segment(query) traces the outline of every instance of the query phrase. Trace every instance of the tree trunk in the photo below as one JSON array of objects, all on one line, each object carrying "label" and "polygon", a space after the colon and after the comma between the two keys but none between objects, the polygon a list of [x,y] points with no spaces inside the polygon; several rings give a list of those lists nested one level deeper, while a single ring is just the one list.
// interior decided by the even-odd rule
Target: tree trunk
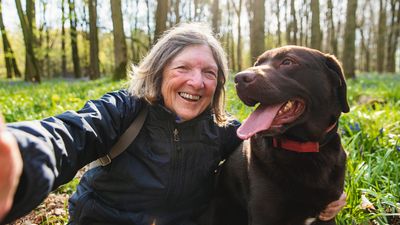
[{"label": "tree trunk", "polygon": [[311,7],[312,19],[311,26],[311,48],[321,50],[322,36],[322,34],[320,26],[320,18],[319,14],[320,14],[319,4],[319,0],[311,0]]},{"label": "tree trunk", "polygon": [[250,19],[250,52],[252,64],[256,61],[257,57],[265,51],[265,27],[264,23],[265,19],[265,0],[252,0],[250,3],[250,7],[251,13],[248,13],[253,16]]},{"label": "tree trunk", "polygon": [[[144,1],[146,2],[147,8],[147,18],[146,16],[147,23],[148,39],[148,45],[149,45],[148,47],[149,49],[152,44],[151,28],[150,19],[150,7],[149,0]],[[155,38],[154,40],[156,40]]]},{"label": "tree trunk", "polygon": [[8,39],[7,34],[4,23],[3,24],[2,5],[2,1],[0,0],[0,30],[2,37],[3,44],[4,56],[6,66],[7,78],[20,77],[21,77],[21,74],[18,68],[15,58],[14,53],[11,47],[10,43]]},{"label": "tree trunk", "polygon": [[[132,62],[136,64],[137,63],[140,61],[139,50],[139,46],[135,44],[135,37],[137,36],[138,26],[138,13],[137,13],[136,12],[134,22],[135,20],[133,31],[131,29],[131,44],[132,58]],[[137,11],[138,12],[139,8],[139,0],[136,0],[135,3],[135,7]]]},{"label": "tree trunk", "polygon": [[113,26],[114,46],[114,60],[115,65],[113,79],[116,80],[120,80],[126,78],[127,55],[127,49],[124,30],[123,24],[123,20],[121,6],[121,0],[110,0],[112,15]]},{"label": "tree trunk", "polygon": [[290,42],[290,19],[288,9],[289,8],[288,4],[288,0],[285,0],[284,5],[285,12],[285,16],[284,19],[285,17],[286,31],[285,29],[286,44],[289,44]]},{"label": "tree trunk", "polygon": [[174,7],[175,23],[176,24],[180,23],[181,16],[180,15],[180,0],[175,0]]},{"label": "tree trunk", "polygon": [[34,11],[32,5],[34,6],[34,2],[31,0],[27,0],[26,5],[27,3],[27,12],[26,14],[23,12],[20,0],[15,0],[17,11],[20,21],[23,33],[26,50],[26,61],[27,61],[26,65],[25,80],[33,82],[41,82],[40,75],[41,73],[35,53],[34,46],[37,42],[34,34],[33,27],[33,13]]},{"label": "tree trunk", "polygon": [[217,34],[220,32],[220,22],[221,14],[219,6],[219,0],[213,0],[212,5],[212,25],[213,31],[216,35]]},{"label": "tree trunk", "polygon": [[[387,46],[386,62],[386,66],[385,70],[394,74],[395,70],[396,48],[398,43],[399,33],[399,24],[400,20],[399,19],[400,11],[400,1],[398,0],[392,0],[390,1],[391,9],[391,23],[389,28],[390,30],[388,37]],[[398,5],[399,9],[395,9]]]},{"label": "tree trunk", "polygon": [[194,6],[194,17],[193,15],[194,21],[199,21],[199,8],[200,10],[199,4],[199,0],[193,0]]},{"label": "tree trunk", "polygon": [[343,58],[346,60],[342,60],[344,72],[347,78],[354,78],[355,76],[355,40],[356,20],[357,0],[348,0],[347,4],[346,17],[347,19],[345,27],[344,41]]},{"label": "tree trunk", "polygon": [[297,45],[297,34],[298,30],[297,23],[296,12],[295,7],[294,0],[291,0],[290,9],[291,21],[289,26],[290,28],[290,30],[288,30],[289,34],[289,44]]},{"label": "tree trunk", "polygon": [[333,17],[333,7],[332,0],[328,0],[328,13],[327,17],[328,27],[328,41],[327,41],[329,48],[328,46],[328,51],[335,55],[339,54],[338,53],[338,44],[336,36],[336,32]]},{"label": "tree trunk", "polygon": [[242,4],[242,0],[239,0],[239,1],[238,5],[236,5],[234,0],[231,0],[231,4],[232,4],[235,11],[236,15],[238,19],[237,26],[237,55],[237,70],[240,71],[242,70],[242,52],[241,27],[241,16]]},{"label": "tree trunk", "polygon": [[74,77],[76,78],[80,78],[81,76],[81,69],[79,56],[78,45],[78,41],[77,24],[78,20],[77,15],[75,9],[75,0],[68,0],[69,10],[70,30],[71,45],[72,53],[72,58],[74,70]]},{"label": "tree trunk", "polygon": [[277,21],[277,33],[276,33],[278,40],[277,39],[278,43],[278,46],[281,46],[282,45],[281,32],[280,11],[280,0],[276,0],[276,5],[277,9],[276,13]]},{"label": "tree trunk", "polygon": [[163,33],[166,29],[166,25],[168,13],[168,0],[158,0],[157,3],[156,15],[155,16],[156,24],[154,36],[155,37],[154,40],[157,40]]},{"label": "tree trunk", "polygon": [[232,69],[232,70],[237,71],[235,56],[235,47],[233,39],[232,19],[233,16],[232,9],[230,2],[231,1],[227,1],[228,18],[227,19],[227,30],[228,28],[226,40],[227,46],[227,54],[229,58],[229,64]]},{"label": "tree trunk", "polygon": [[99,54],[98,41],[97,20],[97,0],[89,0],[89,16],[90,38],[90,61],[89,76],[91,80],[98,79],[100,76],[98,52]]},{"label": "tree trunk", "polygon": [[305,9],[304,16],[305,14],[305,26],[302,33],[304,44],[306,46],[310,46],[309,36],[310,24],[309,13],[310,15],[310,8],[308,3],[307,5],[307,0],[304,0],[304,4],[303,5]]},{"label": "tree trunk", "polygon": [[66,64],[67,63],[66,58],[66,53],[65,42],[66,38],[65,31],[65,19],[66,21],[65,14],[65,9],[64,4],[65,4],[64,0],[62,0],[61,3],[61,9],[62,13],[61,18],[61,26],[62,24],[61,31],[61,56],[62,72],[61,70],[62,77],[65,77],[67,73],[67,69]]},{"label": "tree trunk", "polygon": [[[301,4],[300,17],[299,15],[300,21],[299,34],[299,38],[298,42],[300,45],[307,46],[307,43],[305,41],[304,23],[306,23],[309,21],[306,18],[306,16],[309,14],[306,14],[307,8],[306,0],[304,0],[302,6]],[[306,28],[307,26],[307,25],[305,26]]]},{"label": "tree trunk", "polygon": [[382,71],[383,73],[384,65],[385,50],[386,34],[386,7],[386,1],[384,0],[380,0],[379,3],[380,6],[379,11],[378,31],[377,46],[377,71],[381,73]]}]

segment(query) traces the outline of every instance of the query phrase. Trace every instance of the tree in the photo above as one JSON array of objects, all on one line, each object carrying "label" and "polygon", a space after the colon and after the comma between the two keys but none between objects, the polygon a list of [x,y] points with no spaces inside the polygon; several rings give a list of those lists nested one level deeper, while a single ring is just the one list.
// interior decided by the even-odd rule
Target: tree
[{"label": "tree", "polygon": [[227,33],[225,37],[226,49],[226,50],[228,57],[229,64],[233,70],[236,70],[235,50],[234,49],[235,47],[233,39],[233,35],[232,20],[233,15],[232,8],[230,3],[232,2],[228,1],[227,2],[227,29],[228,29],[226,33]]},{"label": "tree", "polygon": [[299,45],[309,46],[309,34],[308,36],[309,30],[309,13],[310,15],[308,0],[303,0],[303,3],[301,7],[300,26]]},{"label": "tree", "polygon": [[21,74],[18,68],[14,54],[9,41],[8,38],[4,23],[3,24],[2,5],[2,1],[0,0],[0,30],[2,37],[3,44],[4,56],[6,66],[7,78],[20,77],[21,77]]},{"label": "tree", "polygon": [[249,0],[250,18],[249,20],[250,24],[250,52],[252,63],[254,63],[258,56],[264,52],[265,50],[265,45],[264,41],[265,35],[265,27],[264,23],[265,19],[265,0]]},{"label": "tree", "polygon": [[291,19],[287,27],[287,40],[288,44],[293,44],[293,45],[297,44],[297,34],[298,30],[297,23],[296,13],[294,1],[295,0],[291,0],[290,5],[290,11]]},{"label": "tree", "polygon": [[378,28],[377,49],[377,71],[379,72],[383,72],[384,66],[385,49],[386,37],[386,1],[384,0],[379,0],[379,15]]},{"label": "tree", "polygon": [[35,4],[33,0],[26,0],[26,13],[23,12],[21,2],[20,0],[16,0],[15,2],[22,29],[26,51],[26,59],[25,80],[27,81],[38,82],[42,81],[40,75],[41,73],[37,58],[35,54],[35,44],[37,44],[37,39],[35,35],[34,28],[34,18],[35,12],[34,8]]},{"label": "tree", "polygon": [[213,0],[212,5],[212,24],[213,32],[217,34],[218,33],[220,32],[220,20],[221,14],[219,6],[219,0]]},{"label": "tree", "polygon": [[181,20],[179,5],[180,7],[180,0],[175,0],[174,7],[175,23],[176,24],[180,23],[180,18]]},{"label": "tree", "polygon": [[121,6],[121,0],[110,0],[112,15],[113,26],[114,46],[114,54],[115,64],[113,78],[114,80],[118,80],[126,78],[127,55],[127,49],[124,30],[123,24],[123,20]]},{"label": "tree", "polygon": [[330,52],[335,55],[338,55],[338,42],[337,40],[335,26],[333,18],[333,7],[332,0],[328,0],[327,4],[328,6],[327,20],[328,26],[328,34],[327,36],[328,42],[327,42],[329,47],[327,48],[329,52]]},{"label": "tree", "polygon": [[[385,70],[388,72],[392,72],[394,74],[395,70],[396,48],[398,44],[398,42],[400,31],[400,0],[390,0],[391,12],[391,19],[389,28],[389,32],[387,44],[386,65]],[[397,6],[398,8],[395,7]]]},{"label": "tree", "polygon": [[81,72],[79,55],[78,46],[78,39],[77,26],[78,20],[77,15],[75,9],[75,0],[68,0],[69,11],[70,31],[71,46],[72,52],[72,58],[74,70],[74,74],[75,78],[77,78],[81,77]]},{"label": "tree", "polygon": [[157,40],[162,34],[166,29],[166,25],[168,13],[168,0],[158,0],[157,3],[156,15],[155,16],[156,24],[154,36],[154,40]]},{"label": "tree", "polygon": [[311,11],[312,15],[311,24],[311,48],[318,49],[320,50],[321,49],[322,37],[322,33],[320,27],[320,19],[319,0],[311,0]]},{"label": "tree", "polygon": [[65,31],[65,19],[66,21],[65,14],[65,9],[64,4],[65,4],[64,0],[62,0],[61,3],[61,9],[62,13],[61,18],[61,61],[62,67],[61,65],[62,71],[62,77],[65,77],[67,72],[67,71],[66,62],[67,64],[66,57],[66,53],[65,42],[66,38]]},{"label": "tree", "polygon": [[345,57],[345,60],[341,60],[343,61],[343,66],[344,72],[347,78],[354,78],[355,76],[355,40],[356,20],[357,0],[348,0],[347,5],[346,15],[347,21],[346,21],[344,37],[343,57]]},{"label": "tree", "polygon": [[[147,27],[148,45],[149,45],[148,47],[149,49],[152,43],[151,27],[150,22],[150,5],[149,0],[144,1],[146,2],[147,10],[147,18],[146,16],[147,22]],[[156,40],[155,38],[154,40]]]},{"label": "tree", "polygon": [[240,71],[242,70],[242,42],[241,38],[242,34],[241,29],[241,16],[242,4],[242,0],[239,0],[238,5],[236,5],[234,0],[231,0],[231,4],[232,4],[238,19],[237,26],[237,66],[237,70]]},{"label": "tree", "polygon": [[[373,14],[373,8],[369,2],[368,4],[364,4],[362,10],[364,12],[368,12],[366,11],[370,9],[369,14],[365,13],[362,14],[359,21],[359,25],[360,29],[359,28],[361,39],[361,44],[359,62],[358,62],[360,70],[366,71],[370,71],[371,51],[369,46],[371,45],[371,35],[373,34],[372,27],[367,23],[364,21],[374,21]],[[369,15],[369,18],[366,16]]]},{"label": "tree", "polygon": [[97,20],[97,0],[89,0],[89,19],[90,35],[89,33],[90,39],[90,57],[89,76],[91,80],[92,80],[96,79],[100,77],[99,64],[99,60],[98,56],[99,52],[98,41]]},{"label": "tree", "polygon": [[276,35],[278,39],[278,46],[281,46],[282,45],[281,34],[281,27],[280,10],[280,0],[276,0],[276,5],[277,9],[276,9],[277,25],[277,31]]}]

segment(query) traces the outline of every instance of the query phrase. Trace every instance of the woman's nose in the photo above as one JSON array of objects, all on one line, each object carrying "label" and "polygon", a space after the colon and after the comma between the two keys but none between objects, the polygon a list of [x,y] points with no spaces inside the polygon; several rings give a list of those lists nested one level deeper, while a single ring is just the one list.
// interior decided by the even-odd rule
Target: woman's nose
[{"label": "woman's nose", "polygon": [[192,71],[191,77],[190,78],[188,82],[188,84],[192,86],[196,89],[199,89],[204,88],[204,77],[202,75],[201,71]]}]

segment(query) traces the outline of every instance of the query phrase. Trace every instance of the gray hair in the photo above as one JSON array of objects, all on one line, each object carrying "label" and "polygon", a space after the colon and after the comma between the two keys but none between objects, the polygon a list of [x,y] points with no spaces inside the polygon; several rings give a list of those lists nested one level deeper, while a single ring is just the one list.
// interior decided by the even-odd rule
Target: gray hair
[{"label": "gray hair", "polygon": [[204,24],[196,23],[184,23],[172,28],[164,33],[137,67],[133,65],[130,74],[131,79],[129,83],[128,91],[136,97],[144,99],[151,104],[154,104],[162,98],[161,93],[162,75],[164,67],[179,53],[186,47],[194,45],[206,45],[210,47],[218,67],[217,85],[211,107],[215,116],[215,121],[221,125],[226,124],[227,120],[227,116],[225,112],[225,91],[224,86],[227,79],[228,71],[226,55],[219,41],[214,36],[209,26]]}]

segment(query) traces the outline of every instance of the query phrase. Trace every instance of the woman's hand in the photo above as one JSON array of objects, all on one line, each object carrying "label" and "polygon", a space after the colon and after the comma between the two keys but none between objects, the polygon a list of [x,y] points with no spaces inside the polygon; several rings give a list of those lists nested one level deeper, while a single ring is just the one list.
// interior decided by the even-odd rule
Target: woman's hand
[{"label": "woman's hand", "polygon": [[327,205],[327,207],[320,213],[319,218],[319,219],[323,221],[327,221],[333,219],[340,211],[346,204],[346,194],[343,192],[339,199]]},{"label": "woman's hand", "polygon": [[2,221],[12,207],[14,196],[18,186],[20,177],[22,172],[23,165],[21,155],[16,141],[14,136],[10,132],[6,131],[4,121],[2,116],[0,113],[0,166],[1,164],[0,173],[0,222]]}]

